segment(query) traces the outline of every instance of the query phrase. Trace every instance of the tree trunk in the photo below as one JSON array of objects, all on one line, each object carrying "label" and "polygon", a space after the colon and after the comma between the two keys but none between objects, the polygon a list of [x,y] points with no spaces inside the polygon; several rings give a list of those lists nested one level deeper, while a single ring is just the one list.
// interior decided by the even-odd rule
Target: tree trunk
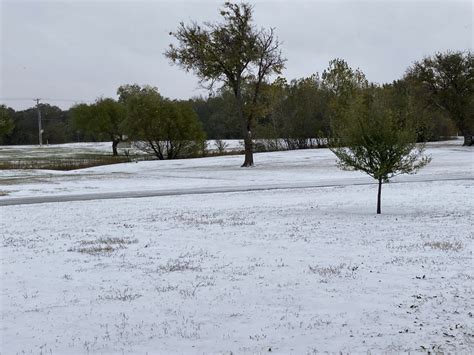
[{"label": "tree trunk", "polygon": [[251,131],[250,130],[244,133],[244,139],[245,157],[244,162],[241,167],[250,167],[254,165],[253,156],[253,144],[251,135]]},{"label": "tree trunk", "polygon": [[113,156],[118,156],[118,152],[117,148],[118,144],[120,141],[120,139],[118,138],[113,138],[112,144]]},{"label": "tree trunk", "polygon": [[378,182],[378,186],[377,203],[377,214],[381,214],[381,195],[382,183],[382,179],[379,178]]},{"label": "tree trunk", "polygon": [[474,143],[473,135],[469,134],[464,134],[464,141],[463,146],[472,146]]},{"label": "tree trunk", "polygon": [[253,156],[253,149],[252,134],[250,125],[251,125],[244,113],[243,102],[242,95],[240,89],[240,85],[241,84],[237,83],[234,91],[236,99],[237,111],[241,126],[242,136],[244,140],[245,157],[244,162],[241,167],[250,167],[254,165]]}]

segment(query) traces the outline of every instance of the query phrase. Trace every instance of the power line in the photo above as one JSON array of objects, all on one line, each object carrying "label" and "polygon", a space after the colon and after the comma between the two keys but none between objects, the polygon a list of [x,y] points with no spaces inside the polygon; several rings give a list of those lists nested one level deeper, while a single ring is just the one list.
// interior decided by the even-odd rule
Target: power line
[{"label": "power line", "polygon": [[[76,99],[58,98],[41,98],[41,100],[54,101],[73,102],[92,102],[95,100],[85,99]],[[36,101],[36,98],[0,98],[0,101],[32,101],[30,100]]]},{"label": "power line", "polygon": [[32,98],[0,98],[0,100],[5,101],[29,101],[33,100],[33,101],[36,99]]}]

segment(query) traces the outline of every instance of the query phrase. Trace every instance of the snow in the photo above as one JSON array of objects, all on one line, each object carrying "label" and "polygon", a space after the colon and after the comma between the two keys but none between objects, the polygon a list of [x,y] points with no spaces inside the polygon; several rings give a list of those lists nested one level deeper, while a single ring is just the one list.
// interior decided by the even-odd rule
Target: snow
[{"label": "snow", "polygon": [[[360,174],[336,170],[333,158],[326,149],[256,154],[257,167],[250,169],[239,169],[240,156],[161,162],[146,162],[100,167],[65,173],[36,171],[39,182],[24,182],[1,187],[13,196],[38,196],[44,194],[70,194],[93,190],[130,190],[206,186],[302,183],[331,180],[340,181],[342,186],[330,187],[39,204],[0,207],[1,265],[1,353],[104,354],[129,353],[263,353],[298,354],[326,352],[474,352],[472,281],[472,213],[473,207],[472,150],[451,144],[433,144],[429,150],[434,162],[418,175],[400,178],[400,183],[383,185],[382,215],[375,215],[376,185],[356,186],[350,184],[365,178]],[[454,180],[423,182],[429,178]]]},{"label": "snow", "polygon": [[[342,171],[337,168],[335,156],[327,149],[313,149],[255,154],[256,166],[250,169],[242,169],[243,156],[237,155],[181,160],[157,161],[145,161],[111,165],[71,171],[31,170],[8,170],[0,171],[0,200],[14,197],[77,194],[104,192],[161,190],[227,187],[246,187],[250,186],[271,187],[284,185],[303,186],[326,185],[354,183],[372,183],[372,179],[363,173]],[[417,175],[397,177],[394,181],[408,181],[445,178],[461,178],[472,177],[474,170],[474,162],[471,148],[460,147],[458,140],[440,143],[431,143],[426,153],[432,157],[432,162]]]}]

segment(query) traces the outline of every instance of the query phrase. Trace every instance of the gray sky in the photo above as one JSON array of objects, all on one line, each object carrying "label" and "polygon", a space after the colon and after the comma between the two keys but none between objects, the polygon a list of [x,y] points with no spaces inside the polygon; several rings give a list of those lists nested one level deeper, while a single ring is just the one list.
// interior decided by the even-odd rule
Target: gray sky
[{"label": "gray sky", "polygon": [[[6,101],[5,98],[44,98],[44,102],[68,108],[73,102],[51,100],[64,99],[90,102],[100,96],[115,97],[116,90],[121,84],[134,83],[157,86],[162,95],[173,98],[187,98],[207,93],[198,86],[196,76],[170,64],[163,54],[172,39],[167,33],[176,29],[179,22],[218,20],[218,9],[225,1],[114,1],[110,0],[94,1],[64,0],[50,1],[1,0],[1,73],[0,102],[17,109],[33,106],[33,101]],[[401,77],[408,66],[414,61],[438,51],[453,50],[473,50],[473,6],[471,1],[446,0],[442,1],[417,0],[339,1],[253,1],[256,25],[275,28],[282,43],[282,53],[288,60],[284,76],[290,80],[324,71],[330,60],[337,57],[345,59],[353,67],[359,67],[371,82],[388,82]]]}]

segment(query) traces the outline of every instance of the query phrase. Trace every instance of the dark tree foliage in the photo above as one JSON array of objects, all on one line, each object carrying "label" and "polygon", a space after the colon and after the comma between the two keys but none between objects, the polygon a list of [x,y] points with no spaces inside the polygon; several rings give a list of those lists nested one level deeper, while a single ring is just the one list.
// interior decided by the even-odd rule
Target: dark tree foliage
[{"label": "dark tree foliage", "polygon": [[404,121],[411,122],[416,131],[417,138],[417,142],[423,142],[433,140],[437,140],[441,137],[447,137],[455,135],[456,132],[454,126],[445,112],[438,109],[430,100],[426,100],[426,96],[425,89],[405,79],[401,79],[389,84],[383,85],[380,89],[387,100],[387,104],[400,121]]},{"label": "dark tree foliage", "polygon": [[470,52],[447,52],[445,53],[438,53],[433,56],[424,58],[422,61],[416,62],[407,71],[405,78],[420,85],[425,91],[427,99],[442,111],[446,112],[456,125],[459,131],[464,137],[464,145],[472,145],[474,132],[474,55]]},{"label": "dark tree foliage", "polygon": [[[73,141],[75,138],[74,130],[72,126],[71,119],[69,111],[62,110],[58,107],[47,104],[40,104],[39,107],[42,116],[43,142],[47,144],[59,144]],[[20,111],[15,111],[9,108],[10,116],[13,121],[14,128],[10,133],[4,137],[3,143],[15,145],[20,144],[38,144],[38,116],[36,106],[28,109]]]},{"label": "dark tree foliage", "polygon": [[120,87],[118,91],[120,96],[119,100],[125,104],[127,113],[126,125],[128,134],[138,148],[156,155],[160,160],[182,158],[203,155],[205,136],[198,119],[189,102],[172,101],[161,96],[156,88],[148,86],[141,87],[136,85]]},{"label": "dark tree foliage", "polygon": [[4,105],[0,105],[0,144],[3,144],[4,141],[7,136],[13,131],[14,127],[14,122],[12,118],[12,116],[13,110],[12,110],[8,108]]},{"label": "dark tree foliage", "polygon": [[209,139],[238,139],[241,135],[240,124],[236,112],[236,104],[234,95],[230,90],[224,87],[219,91],[217,95],[206,98],[195,98],[189,101],[202,123],[203,128],[206,134]]},{"label": "dark tree foliage", "polygon": [[70,110],[74,121],[74,126],[79,129],[96,134],[100,137],[112,141],[112,151],[114,156],[118,155],[117,145],[122,139],[124,135],[125,106],[120,102],[118,102],[111,98],[98,98],[94,104],[82,104],[76,105]]},{"label": "dark tree foliage", "polygon": [[[201,25],[194,22],[189,25],[181,23],[177,31],[170,34],[178,41],[178,46],[170,45],[169,49],[165,54],[172,62],[181,66],[187,71],[192,71],[204,82],[210,83],[211,87],[216,82],[222,82],[232,89],[236,102],[236,112],[240,123],[241,137],[244,141],[245,147],[245,160],[242,166],[246,167],[254,165],[252,134],[257,113],[256,107],[259,101],[263,84],[272,74],[280,74],[284,66],[285,60],[281,57],[279,40],[275,37],[274,30],[257,29],[252,22],[252,6],[247,3],[234,4],[226,2],[220,13],[223,19],[223,23],[205,23]],[[243,93],[245,85],[249,94],[247,103]]]}]

